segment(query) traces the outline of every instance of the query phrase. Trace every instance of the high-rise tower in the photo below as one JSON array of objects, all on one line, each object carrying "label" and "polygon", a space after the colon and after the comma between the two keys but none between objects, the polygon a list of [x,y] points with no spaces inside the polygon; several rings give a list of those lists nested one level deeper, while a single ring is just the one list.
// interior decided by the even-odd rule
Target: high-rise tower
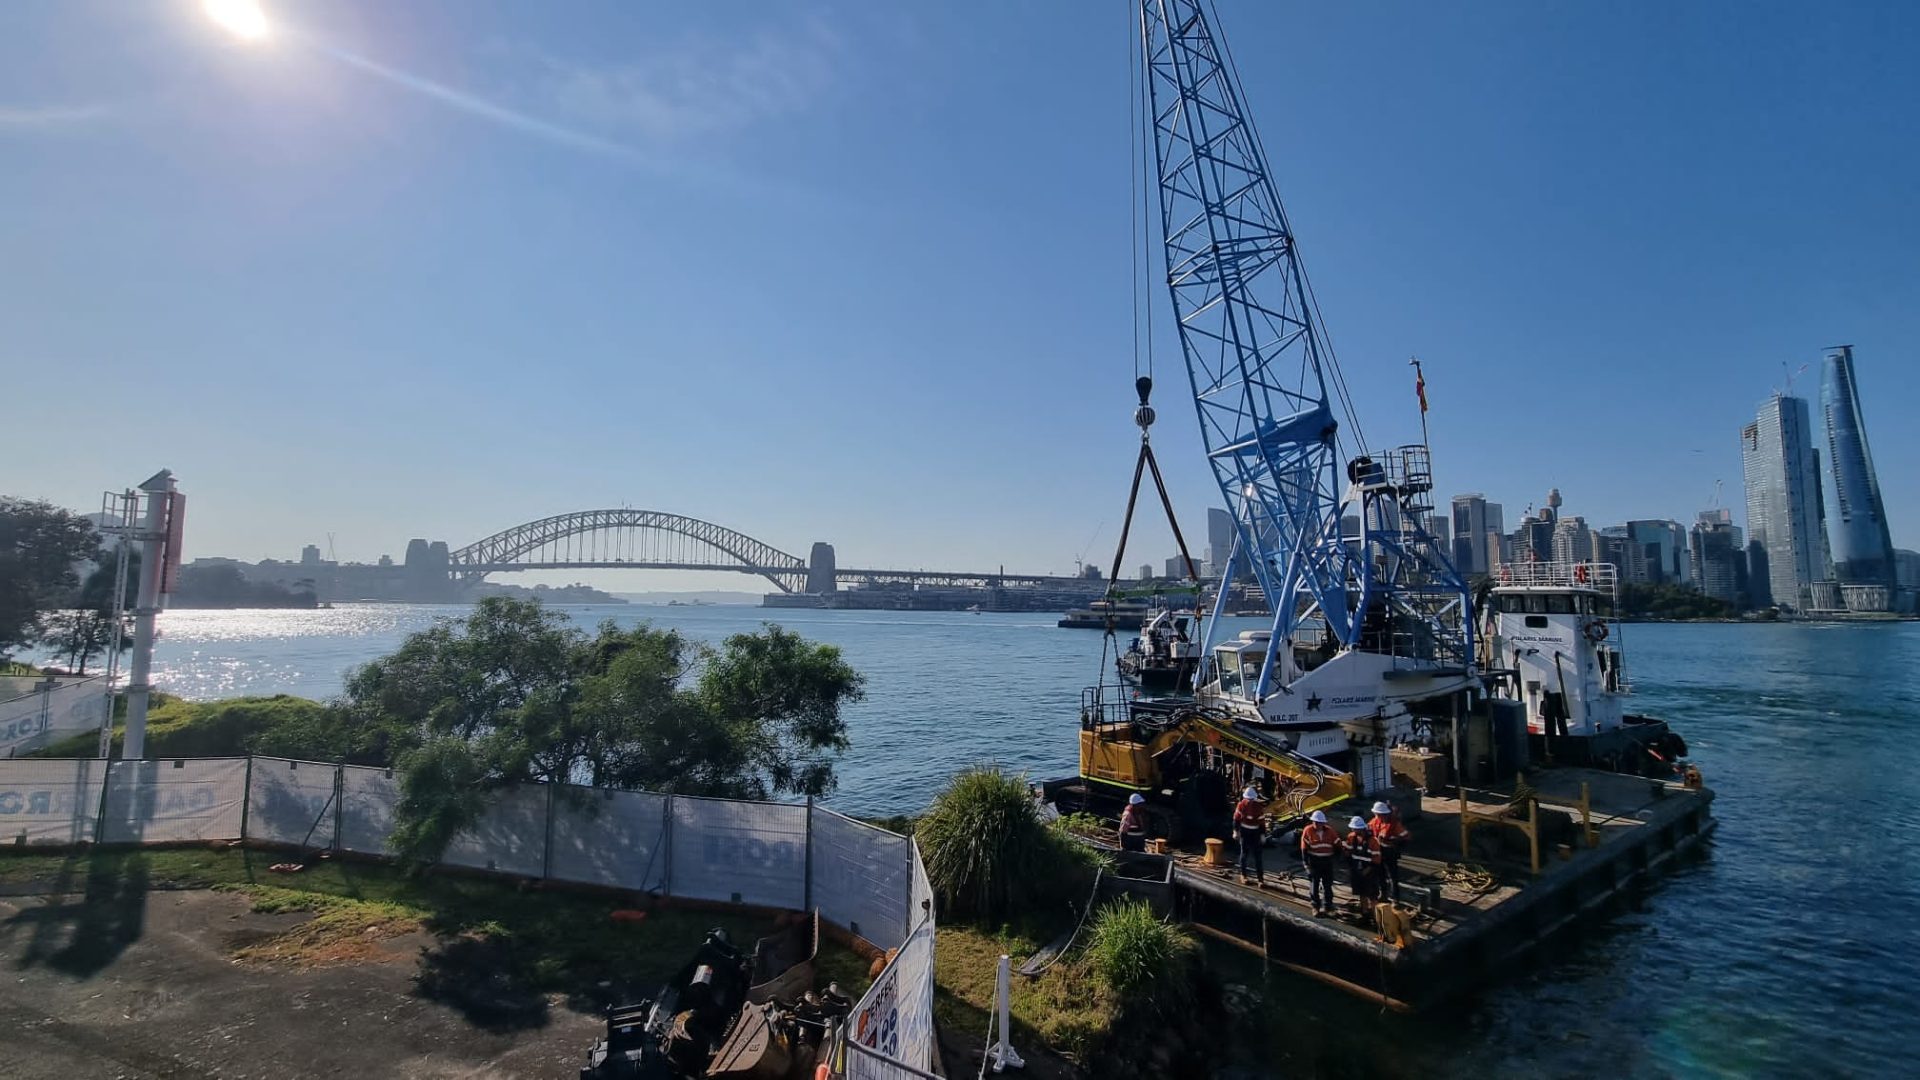
[{"label": "high-rise tower", "polygon": [[1811,604],[1811,584],[1827,578],[1827,555],[1823,524],[1820,519],[1820,481],[1806,400],[1778,394],[1761,406],[1755,421],[1742,429],[1741,436],[1749,537],[1765,549],[1769,592],[1774,604],[1806,611]]},{"label": "high-rise tower", "polygon": [[1821,399],[1827,479],[1830,485],[1825,502],[1826,526],[1836,580],[1843,585],[1895,586],[1893,551],[1889,528],[1865,433],[1850,346],[1835,346],[1824,359]]}]

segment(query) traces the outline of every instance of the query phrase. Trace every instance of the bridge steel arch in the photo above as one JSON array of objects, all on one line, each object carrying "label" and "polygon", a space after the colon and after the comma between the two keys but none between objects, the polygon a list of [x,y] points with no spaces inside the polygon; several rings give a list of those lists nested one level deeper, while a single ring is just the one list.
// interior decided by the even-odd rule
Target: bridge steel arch
[{"label": "bridge steel arch", "polygon": [[[639,568],[725,570],[763,575],[784,593],[806,588],[808,562],[725,526],[666,512],[629,509],[602,509],[557,515],[507,529],[450,553],[448,570],[456,575],[477,578],[492,572],[558,568]],[[684,537],[726,557],[722,559],[700,551],[664,552],[656,545],[659,537]]]}]

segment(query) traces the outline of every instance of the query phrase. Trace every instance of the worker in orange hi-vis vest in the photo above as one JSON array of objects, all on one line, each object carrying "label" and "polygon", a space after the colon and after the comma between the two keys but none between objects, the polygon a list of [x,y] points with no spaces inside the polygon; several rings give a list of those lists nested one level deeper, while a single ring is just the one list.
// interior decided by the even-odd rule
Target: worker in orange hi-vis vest
[{"label": "worker in orange hi-vis vest", "polygon": [[1333,915],[1333,882],[1335,855],[1339,842],[1338,833],[1332,828],[1324,811],[1317,811],[1313,813],[1309,824],[1302,830],[1300,839],[1301,851],[1309,877],[1310,895],[1316,916]]},{"label": "worker in orange hi-vis vest", "polygon": [[1238,874],[1241,882],[1246,883],[1248,868],[1251,864],[1257,884],[1264,884],[1263,851],[1267,810],[1266,801],[1255,786],[1248,786],[1234,809],[1232,816],[1239,848]]},{"label": "worker in orange hi-vis vest", "polygon": [[1342,841],[1349,863],[1351,890],[1364,912],[1378,896],[1381,856],[1381,848],[1378,840],[1369,829],[1366,819],[1356,815],[1349,820],[1349,831]]},{"label": "worker in orange hi-vis vest", "polygon": [[1373,817],[1368,827],[1381,846],[1381,868],[1380,893],[1381,899],[1399,902],[1401,879],[1399,861],[1404,848],[1410,841],[1411,835],[1391,804],[1384,801],[1378,801],[1372,806]]}]

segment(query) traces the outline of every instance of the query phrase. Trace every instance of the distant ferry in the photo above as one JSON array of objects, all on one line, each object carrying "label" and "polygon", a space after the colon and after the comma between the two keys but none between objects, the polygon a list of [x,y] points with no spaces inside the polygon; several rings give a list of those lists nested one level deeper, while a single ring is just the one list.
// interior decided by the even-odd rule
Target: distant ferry
[{"label": "distant ferry", "polygon": [[1058,628],[1091,629],[1103,630],[1110,629],[1139,630],[1152,609],[1145,602],[1095,600],[1087,608],[1069,610],[1057,624]]}]

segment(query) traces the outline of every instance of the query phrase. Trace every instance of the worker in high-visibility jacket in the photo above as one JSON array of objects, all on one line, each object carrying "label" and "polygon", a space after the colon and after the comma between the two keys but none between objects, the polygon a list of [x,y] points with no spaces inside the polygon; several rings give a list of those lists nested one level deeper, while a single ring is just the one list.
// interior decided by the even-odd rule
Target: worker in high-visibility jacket
[{"label": "worker in high-visibility jacket", "polygon": [[1381,898],[1399,902],[1401,878],[1399,862],[1401,855],[1411,838],[1410,832],[1401,821],[1393,806],[1385,801],[1377,801],[1372,808],[1373,815],[1368,828],[1379,843],[1381,852],[1380,883]]},{"label": "worker in high-visibility jacket", "polygon": [[1309,876],[1310,896],[1316,916],[1333,915],[1333,882],[1335,854],[1339,844],[1339,835],[1328,822],[1326,812],[1317,810],[1312,815],[1309,823],[1300,833],[1301,852]]},{"label": "worker in high-visibility jacket", "polygon": [[1249,785],[1244,791],[1233,812],[1232,818],[1239,849],[1238,873],[1241,883],[1246,883],[1249,865],[1257,883],[1264,884],[1263,856],[1262,852],[1265,839],[1267,804],[1257,787]]},{"label": "worker in high-visibility jacket", "polygon": [[1372,833],[1365,818],[1356,815],[1349,820],[1349,831],[1341,841],[1348,860],[1351,888],[1357,901],[1365,911],[1378,896],[1379,867],[1382,857],[1378,840]]},{"label": "worker in high-visibility jacket", "polygon": [[1146,798],[1137,792],[1129,796],[1128,803],[1119,820],[1118,834],[1122,851],[1144,851],[1147,834],[1145,815]]}]

